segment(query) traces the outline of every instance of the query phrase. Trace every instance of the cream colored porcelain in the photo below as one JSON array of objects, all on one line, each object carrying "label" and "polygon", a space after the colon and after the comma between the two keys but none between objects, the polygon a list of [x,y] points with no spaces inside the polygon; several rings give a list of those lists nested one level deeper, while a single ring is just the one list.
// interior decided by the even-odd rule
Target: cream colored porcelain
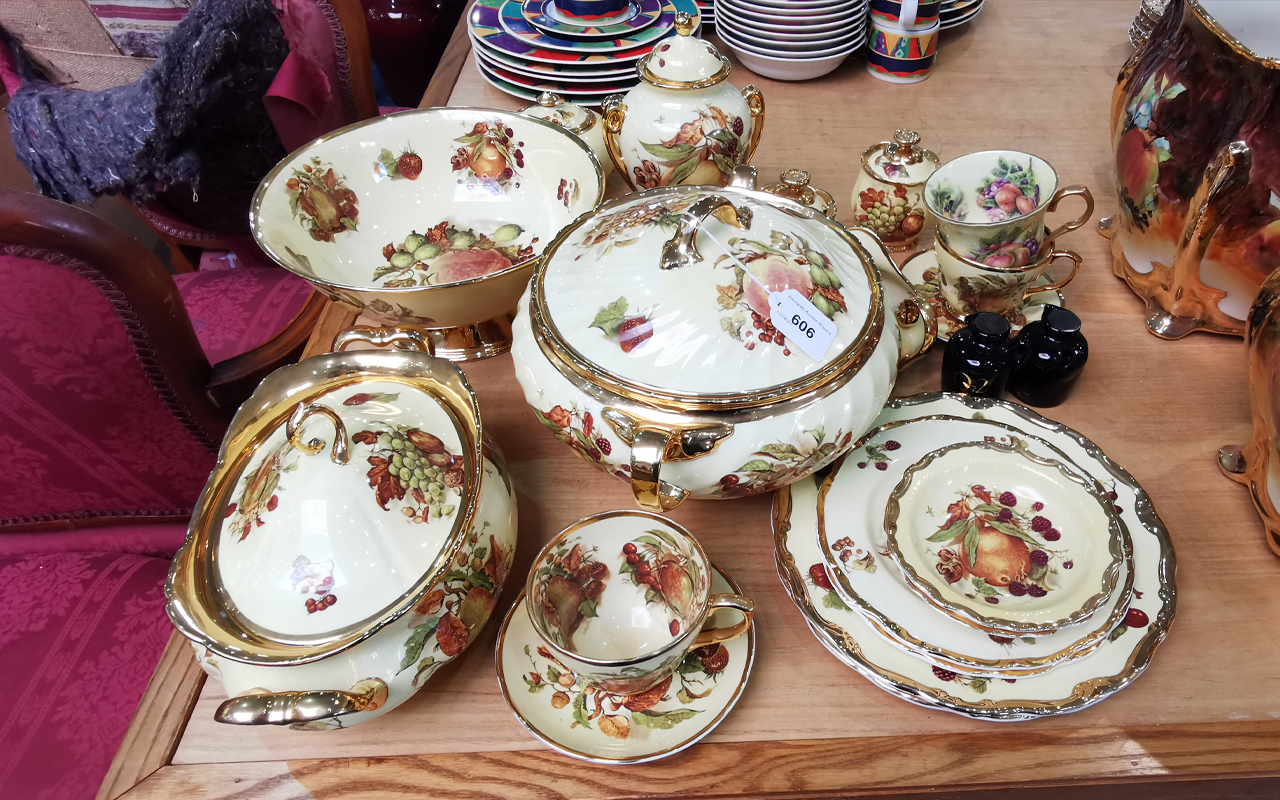
[{"label": "cream colored porcelain", "polygon": [[[438,108],[399,112],[342,128],[298,149],[274,168],[257,189],[249,218],[256,241],[276,262],[311,282],[321,293],[387,320],[442,331],[508,316],[527,283],[538,254],[563,225],[600,204],[604,184],[601,164],[590,147],[563,127],[508,111],[472,108]],[[500,345],[481,355],[502,352]]]},{"label": "cream colored porcelain", "polygon": [[874,230],[890,250],[904,250],[912,246],[931,219],[923,199],[925,182],[939,166],[939,158],[935,153],[920,146],[920,135],[913,131],[897,130],[891,142],[882,142],[867,149],[862,156],[862,165],[851,196],[852,210],[859,224]]},{"label": "cream colored porcelain", "polygon": [[[176,557],[167,586],[169,617],[194,644],[202,666],[232,697],[218,709],[217,720],[237,724],[291,724],[304,727],[343,727],[375,717],[409,698],[437,669],[457,656],[478,633],[492,611],[515,554],[516,507],[502,457],[484,441],[476,401],[460,369],[448,362],[419,353],[363,351],[317,356],[277,371],[265,380],[234,418],[215,469],[196,507],[186,544]],[[423,346],[420,334],[365,330],[345,338]]]},{"label": "cream colored porcelain", "polygon": [[[530,571],[525,594],[528,615],[538,635],[572,674],[605,691],[623,694],[642,693],[669,677],[691,650],[735,639],[751,630],[753,602],[737,594],[711,594],[711,565],[700,544],[686,529],[652,513],[631,510],[607,512],[580,520],[563,531],[541,551]],[[733,626],[702,631],[708,616],[717,608],[736,609],[744,618]]]},{"label": "cream colored porcelain", "polygon": [[[933,342],[933,320],[872,233],[847,230],[812,210],[771,194],[734,188],[671,187],[624,197],[566,228],[550,247],[522,303],[513,328],[517,378],[546,428],[586,460],[631,483],[644,507],[670,509],[687,497],[730,498],[771,491],[828,464],[864,430],[888,396],[898,369]],[[815,359],[777,330],[769,300],[792,289],[834,333],[834,341]],[[689,258],[664,269],[664,255]]]},{"label": "cream colored porcelain", "polygon": [[615,169],[605,144],[603,120],[592,110],[573,102],[568,102],[560,95],[553,92],[542,92],[538,98],[537,104],[524,109],[521,113],[550,122],[566,129],[590,146],[602,165],[606,179]]},{"label": "cream colored porcelain", "polygon": [[831,219],[836,219],[838,212],[837,205],[833,197],[826,191],[810,185],[810,175],[806,170],[789,169],[782,172],[778,183],[765,186],[762,190],[794,201],[811,208]]},{"label": "cream colored porcelain", "polygon": [[[1027,303],[1038,295],[1058,292],[1079,274],[1082,258],[1072,251],[1052,249],[1025,262],[1027,250],[1017,247],[1008,254],[990,255],[985,263],[961,257],[939,236],[933,249],[937,265],[942,298],[955,313],[962,316],[983,311],[991,311],[1015,319],[1023,314]],[[1053,262],[1059,259],[1069,259],[1072,263],[1071,271],[1064,277],[1057,280],[1043,280]],[[1008,263],[1012,259],[1012,266],[995,266],[999,263]]]},{"label": "cream colored porcelain", "polygon": [[749,162],[761,137],[765,113],[764,98],[753,85],[738,90],[726,81],[731,63],[706,41],[692,36],[697,18],[680,12],[676,16],[677,36],[663,41],[637,62],[637,72],[642,82],[624,95],[613,95],[604,99],[605,137],[611,159],[633,190],[679,185],[728,185],[735,168]]}]

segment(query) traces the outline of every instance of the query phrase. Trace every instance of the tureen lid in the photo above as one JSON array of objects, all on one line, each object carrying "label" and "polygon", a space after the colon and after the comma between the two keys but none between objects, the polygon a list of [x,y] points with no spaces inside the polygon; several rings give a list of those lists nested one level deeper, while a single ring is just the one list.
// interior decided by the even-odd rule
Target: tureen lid
[{"label": "tureen lid", "polygon": [[523,114],[550,122],[576,134],[582,134],[593,128],[597,124],[598,116],[591,110],[575,103],[567,101],[559,94],[547,91],[540,94],[537,99],[537,104],[521,110]]},{"label": "tureen lid", "polygon": [[675,16],[675,26],[678,35],[661,41],[652,51],[637,62],[637,73],[642,80],[657,87],[673,89],[692,89],[703,88],[717,84],[726,79],[731,68],[729,60],[707,41],[692,35],[698,18],[685,12],[678,12]]},{"label": "tureen lid", "polygon": [[185,546],[176,559],[169,578],[170,616],[183,633],[229,659],[252,663],[301,663],[330,655],[368,636],[411,607],[445,571],[471,525],[482,460],[477,407],[461,371],[448,362],[421,354],[366,351],[319,356],[272,373],[239,411],[224,442],[216,468],[197,504]]},{"label": "tureen lid", "polygon": [[[812,210],[771,194],[734,188],[680,186],[654,189],[620,198],[573,222],[549,246],[534,275],[530,297],[531,323],[554,364],[595,384],[660,407],[684,409],[753,407],[790,398],[853,376],[877,344],[884,325],[881,286],[869,255],[845,229]],[[791,337],[782,334],[770,301],[784,296],[801,301],[835,337],[813,358]]]},{"label": "tureen lid", "polygon": [[862,158],[864,169],[879,180],[900,185],[912,185],[923,184],[940,165],[940,160],[936,154],[919,146],[921,138],[918,132],[900,129],[894,132],[894,141],[877,143],[865,151]]}]

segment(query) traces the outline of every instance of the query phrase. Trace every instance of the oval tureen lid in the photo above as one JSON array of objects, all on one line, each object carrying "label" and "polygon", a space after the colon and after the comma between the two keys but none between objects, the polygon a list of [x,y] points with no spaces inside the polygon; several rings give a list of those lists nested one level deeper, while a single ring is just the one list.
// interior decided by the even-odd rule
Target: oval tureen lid
[{"label": "oval tureen lid", "polygon": [[[663,407],[728,409],[752,407],[783,400],[853,376],[878,343],[884,319],[880,281],[868,253],[839,225],[794,202],[763,192],[729,188],[680,186],[655,189],[615,199],[561,231],[535,272],[529,305],[533,327],[558,368],[632,398]],[[815,358],[776,329],[771,294],[781,301],[784,291],[789,299],[799,297],[835,337]]]},{"label": "oval tureen lid", "polygon": [[902,185],[913,185],[922,184],[940,167],[940,160],[935,153],[919,146],[921,138],[918,133],[908,130],[896,130],[893,141],[877,143],[863,153],[863,167],[874,177],[885,182]]},{"label": "oval tureen lid", "polygon": [[[481,463],[478,420],[464,377],[448,375],[450,364],[423,355],[369,352],[326,355],[273,373],[242,409],[226,439],[220,461],[199,501],[188,538],[171,574],[170,615],[184,633],[227,658],[252,663],[298,663],[329,655],[364,638],[403,612],[442,575],[470,526]],[[329,366],[336,381],[300,395],[296,388]],[[402,365],[391,370],[359,369],[357,360]],[[443,382],[432,381],[429,371],[445,372]]]},{"label": "oval tureen lid", "polygon": [[637,62],[637,73],[642,80],[657,87],[673,89],[690,89],[703,88],[717,84],[726,79],[732,64],[711,44],[705,40],[692,35],[698,18],[679,11],[675,16],[675,25],[678,35],[661,41],[652,51]]},{"label": "oval tureen lid", "polygon": [[575,103],[566,101],[562,96],[553,92],[542,92],[537,99],[537,104],[522,110],[522,114],[547,121],[564,128],[572,133],[580,135],[592,129],[598,123],[598,117],[593,111]]}]

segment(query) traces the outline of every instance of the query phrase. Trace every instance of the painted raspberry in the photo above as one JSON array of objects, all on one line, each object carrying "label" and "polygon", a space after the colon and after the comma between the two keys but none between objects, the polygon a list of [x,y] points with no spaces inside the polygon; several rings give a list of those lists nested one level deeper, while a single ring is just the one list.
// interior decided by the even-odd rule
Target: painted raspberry
[{"label": "painted raspberry", "polygon": [[866,462],[858,462],[857,467],[860,469],[864,469],[868,466]]},{"label": "painted raspberry", "polygon": [[1063,565],[1064,569],[1072,569],[1074,565],[1073,561],[1066,561]]},{"label": "painted raspberry", "polygon": [[1049,560],[1049,554],[1042,550],[1035,550],[1031,552],[1030,557],[1032,564],[1039,566],[1043,566],[1047,564]]},{"label": "painted raspberry", "polygon": [[894,440],[887,440],[883,446],[885,450],[890,451],[895,451],[900,449],[901,445],[898,441]]},{"label": "painted raspberry", "polygon": [[1032,521],[1032,530],[1038,533],[1043,533],[1049,530],[1052,526],[1051,522],[1048,518],[1041,516],[1035,516]]},{"label": "painted raspberry", "polygon": [[1061,537],[1060,532],[1056,528],[1052,528],[1043,534],[1043,538],[1047,541],[1053,542],[1054,541],[1058,541]]},{"label": "painted raspberry", "polygon": [[987,595],[984,597],[985,601],[991,604],[999,604],[999,599],[997,596]]},{"label": "painted raspberry", "polygon": [[946,682],[951,682],[957,679],[957,673],[937,666],[932,666],[933,674],[940,680]]},{"label": "painted raspberry", "polygon": [[611,444],[607,438],[600,437],[595,440],[596,444],[601,453],[607,456],[611,454]]},{"label": "painted raspberry", "polygon": [[734,119],[732,126],[734,134],[738,136],[743,135],[744,129],[744,121],[739,117]]},{"label": "painted raspberry", "polygon": [[1047,594],[1046,590],[1035,584],[1030,584],[1027,588],[1027,592],[1030,596],[1038,598],[1043,597]]},{"label": "painted raspberry", "polygon": [[1011,522],[1013,514],[1011,508],[1002,508],[997,517],[997,521],[1004,523]]},{"label": "painted raspberry", "polygon": [[884,471],[888,469],[888,463],[883,461],[879,461],[881,462],[876,462],[875,467],[877,470]]},{"label": "painted raspberry", "polygon": [[816,586],[827,591],[833,591],[833,587],[823,564],[814,564],[809,569],[810,576]]},{"label": "painted raspberry", "polygon": [[415,180],[421,175],[423,164],[421,157],[410,149],[406,149],[397,160],[396,167],[400,174],[410,180]]},{"label": "painted raspberry", "polygon": [[1020,582],[1012,582],[1006,587],[1010,594],[1017,597],[1025,596],[1027,593],[1027,586]]},{"label": "painted raspberry", "polygon": [[1037,502],[1033,504],[1032,509],[1033,512],[1038,512],[1044,509],[1044,502]]},{"label": "painted raspberry", "polygon": [[999,496],[999,502],[1003,505],[1009,507],[1015,506],[1017,503],[1017,497],[1011,492],[1006,491]]}]

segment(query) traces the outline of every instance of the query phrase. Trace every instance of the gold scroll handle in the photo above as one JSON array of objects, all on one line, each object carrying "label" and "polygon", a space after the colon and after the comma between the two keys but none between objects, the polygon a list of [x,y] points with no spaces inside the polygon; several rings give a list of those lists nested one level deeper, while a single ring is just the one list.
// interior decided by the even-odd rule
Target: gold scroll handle
[{"label": "gold scroll handle", "polygon": [[1029,298],[1033,295],[1041,293],[1057,291],[1073,280],[1079,272],[1082,260],[1081,256],[1073,251],[1068,250],[1056,251],[1049,253],[1048,260],[1050,264],[1060,258],[1070,259],[1073,263],[1073,269],[1066,277],[1042,286],[1030,286],[1024,291],[1023,300]]},{"label": "gold scroll handle", "polygon": [[380,679],[370,678],[357,682],[350,691],[330,690],[272,692],[261,689],[255,689],[222,703],[214,714],[216,722],[239,725],[285,725],[333,718],[360,712],[377,710],[387,702],[388,686]]},{"label": "gold scroll handle", "polygon": [[299,402],[293,413],[289,417],[286,424],[286,435],[290,445],[308,455],[314,455],[324,449],[325,443],[318,437],[307,440],[302,439],[302,427],[306,420],[313,416],[323,416],[335,426],[335,435],[330,458],[335,464],[344,465],[349,462],[349,453],[348,438],[345,426],[338,414],[326,405],[317,402],[309,404]]},{"label": "gold scroll handle", "polygon": [[757,148],[761,138],[764,126],[766,113],[763,95],[754,85],[747,85],[741,90],[741,94],[747,102],[752,121],[750,141],[746,154],[742,159],[742,163],[749,163]]},{"label": "gold scroll handle", "polygon": [[918,349],[913,352],[900,352],[897,365],[899,371],[927,354],[937,341],[938,326],[937,309],[927,300],[913,291],[911,296],[901,302],[895,310],[895,320],[899,327],[905,329],[921,323],[923,329],[921,343]]},{"label": "gold scroll handle", "polygon": [[361,342],[380,347],[391,347],[402,350],[416,350],[420,352],[432,354],[432,347],[425,331],[409,326],[382,327],[354,326],[342,331],[335,337],[332,348],[333,352],[341,352],[353,343]]},{"label": "gold scroll handle", "polygon": [[636,502],[643,508],[662,513],[675,508],[688,497],[687,490],[661,479],[661,468],[664,462],[691,460],[712,453],[722,440],[733,434],[733,425],[718,423],[691,423],[680,420],[658,422],[612,406],[606,406],[601,413],[602,417],[631,449],[630,478]]},{"label": "gold scroll handle", "polygon": [[743,635],[749,631],[753,623],[754,601],[741,595],[731,594],[718,594],[710,597],[708,605],[708,616],[714,613],[717,608],[729,608],[739,611],[745,619],[729,627],[704,629],[695,638],[691,647],[696,648],[712,644],[727,642]]},{"label": "gold scroll handle", "polygon": [[622,154],[619,139],[627,111],[627,107],[624,101],[625,97],[621,94],[606,96],[601,105],[604,120],[603,133],[607,151],[617,170],[632,191],[636,191],[637,187],[632,176],[628,171]]},{"label": "gold scroll handle", "polygon": [[707,218],[713,214],[724,223],[743,229],[750,229],[752,218],[752,210],[745,206],[735,206],[728,198],[718,195],[711,195],[696,202],[680,215],[678,231],[664,244],[661,256],[660,267],[667,270],[691,266],[704,260],[696,245],[696,236]]},{"label": "gold scroll handle", "polygon": [[1046,209],[1046,213],[1054,212],[1061,201],[1067,197],[1078,196],[1084,200],[1085,204],[1084,213],[1054,229],[1040,245],[1040,252],[1047,252],[1062,234],[1075,230],[1086,224],[1093,214],[1095,204],[1091,193],[1086,186],[1077,184],[1057,190]]}]

